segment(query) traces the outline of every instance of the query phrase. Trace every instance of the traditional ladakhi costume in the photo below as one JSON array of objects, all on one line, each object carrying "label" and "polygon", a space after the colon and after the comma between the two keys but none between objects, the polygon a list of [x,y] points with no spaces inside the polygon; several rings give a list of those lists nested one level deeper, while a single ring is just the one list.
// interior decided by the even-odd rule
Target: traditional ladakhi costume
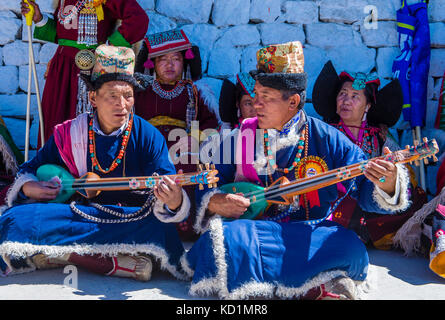
[{"label": "traditional ladakhi costume", "polygon": [[[199,48],[191,44],[183,30],[172,30],[146,36],[139,54],[136,69],[139,73],[145,71],[154,75],[146,90],[139,92],[136,96],[135,113],[155,126],[165,138],[168,148],[175,144],[178,139],[176,135],[169,139],[170,132],[175,129],[182,129],[190,135],[203,141],[206,136],[201,132],[207,129],[218,129],[218,118],[212,110],[216,110],[215,104],[212,100],[211,95],[204,86],[200,91],[193,81],[201,79],[201,62]],[[182,52],[184,56],[184,70],[185,76],[174,85],[159,83],[154,72],[154,58],[171,52]],[[179,163],[175,165],[177,170],[181,169],[185,172],[197,171],[197,165],[199,145],[193,146],[188,150],[193,154],[188,157],[188,164]],[[185,238],[194,237],[190,222],[194,215],[190,214],[189,221],[178,225],[178,229]],[[186,187],[187,192],[192,199],[194,187]],[[198,121],[196,128],[193,127],[194,121]],[[200,137],[197,136],[198,130]]]},{"label": "traditional ladakhi costume", "polygon": [[[43,20],[35,25],[34,38],[41,40],[55,43],[59,45],[50,63],[47,77],[42,97],[42,102],[45,142],[50,138],[56,125],[70,119],[83,112],[91,110],[87,100],[85,84],[78,77],[80,72],[88,74],[94,63],[94,49],[99,45],[108,42],[113,45],[129,47],[144,38],[148,28],[148,16],[135,0],[59,0],[53,18],[44,15]],[[116,24],[119,19],[122,23],[116,30]]]},{"label": "traditional ladakhi costume", "polygon": [[[403,98],[401,87],[398,80],[394,80],[379,91],[380,81],[376,76],[362,73],[343,72],[338,75],[330,60],[322,70],[315,83],[312,98],[315,110],[322,116],[325,121],[338,129],[363,150],[368,159],[381,156],[383,148],[388,147],[392,152],[401,149],[388,132],[388,128],[392,127],[398,120],[402,112]],[[382,215],[377,213],[364,211],[351,196],[346,196],[333,212],[331,219],[356,232],[362,241],[379,249],[387,250],[393,247],[392,239],[397,231],[427,200],[426,194],[415,180],[414,173],[411,169],[411,175],[407,181],[401,181],[408,186],[409,200],[413,203],[407,210],[390,215]],[[336,97],[344,81],[351,81],[354,89],[359,90],[364,89],[370,92],[374,100],[371,107],[363,119],[360,129],[358,138],[355,138],[350,129],[340,118],[337,113]],[[339,188],[340,198],[347,192],[340,183]]]},{"label": "traditional ladakhi costume", "polygon": [[237,103],[239,103],[243,95],[248,95],[253,98],[254,97],[253,88],[254,90],[255,81],[249,73],[245,72],[236,75],[236,84],[233,84],[230,80],[226,79],[223,82],[221,89],[219,101],[219,111],[221,120],[223,123],[222,129],[231,128],[229,129],[239,128],[244,119],[239,108],[237,107]]},{"label": "traditional ladakhi costume", "polygon": [[[353,298],[368,275],[368,255],[364,245],[353,232],[332,221],[327,220],[331,202],[337,199],[337,189],[335,185],[301,196],[291,205],[271,205],[258,220],[241,219],[229,221],[208,214],[207,208],[210,198],[221,190],[204,190],[199,196],[200,205],[196,226],[203,234],[182,259],[182,265],[193,279],[190,290],[190,294],[201,295],[217,294],[220,298],[239,299],[252,297],[307,298]],[[281,132],[271,129],[257,131],[255,142],[240,143],[241,132],[257,129],[257,118],[245,119],[241,128],[225,138],[214,158],[220,177],[219,186],[236,181],[248,181],[261,186],[270,186],[272,182],[284,175],[290,180],[297,179],[366,160],[366,155],[340,132],[334,128],[300,110],[283,128]],[[301,106],[304,106],[307,76],[303,69],[304,61],[301,43],[292,42],[287,44],[270,46],[257,51],[258,71],[255,79],[263,85],[280,90],[296,90],[301,94]],[[343,182],[347,191],[358,199],[359,205],[366,210],[387,214],[408,207],[407,188],[399,183],[408,175],[405,168],[398,166],[398,192],[391,198],[362,176]],[[274,145],[277,150],[275,156],[272,151]]]},{"label": "traditional ladakhi costume", "polygon": [[[71,204],[59,203],[33,203],[20,192],[24,183],[37,180],[36,170],[44,164],[54,164],[65,168],[76,178],[92,171],[102,177],[127,177],[175,174],[175,168],[170,160],[165,142],[158,130],[137,115],[131,114],[128,121],[123,127],[108,135],[101,132],[96,113],[84,113],[55,127],[55,133],[38,152],[35,158],[25,163],[21,168],[7,198],[7,207],[0,217],[0,253],[8,265],[3,267],[5,273],[27,271],[57,263],[78,264],[98,273],[130,276],[142,280],[149,280],[151,269],[150,257],[159,260],[161,268],[168,271],[178,278],[184,278],[178,268],[180,256],[185,252],[173,223],[186,219],[191,203],[183,190],[183,202],[176,212],[171,211],[150,192],[144,193],[133,191],[104,191],[90,201],[76,199]],[[96,50],[97,62],[93,71],[92,81],[94,85],[109,81],[127,81],[136,88],[140,86],[132,74],[135,59],[134,52],[129,48],[101,45]]]}]

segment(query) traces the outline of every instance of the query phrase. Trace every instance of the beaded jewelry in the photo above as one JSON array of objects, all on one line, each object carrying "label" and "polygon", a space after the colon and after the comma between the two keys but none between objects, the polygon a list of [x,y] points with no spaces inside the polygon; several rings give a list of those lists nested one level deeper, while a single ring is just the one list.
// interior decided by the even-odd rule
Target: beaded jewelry
[{"label": "beaded jewelry", "polygon": [[349,137],[352,142],[361,148],[364,152],[370,156],[374,150],[378,150],[378,143],[376,135],[381,130],[377,128],[370,128],[366,126],[366,121],[363,122],[360,128],[359,137],[356,139],[344,122],[341,121],[337,124],[332,125]]},{"label": "beaded jewelry", "polygon": [[264,144],[266,149],[268,161],[270,165],[273,169],[283,173],[287,174],[295,168],[301,160],[301,156],[303,151],[305,148],[305,133],[303,132],[300,137],[299,139],[297,149],[298,147],[297,153],[294,160],[292,164],[289,168],[283,168],[285,169],[278,168],[278,167],[272,153],[272,151],[270,147],[270,144],[267,130],[264,130]]},{"label": "beaded jewelry", "polygon": [[91,205],[98,210],[116,217],[118,217],[113,219],[99,218],[85,213],[76,207],[76,202],[74,201],[70,203],[70,207],[72,211],[84,218],[91,221],[98,223],[105,224],[128,223],[138,221],[143,219],[147,217],[152,211],[153,205],[157,201],[152,190],[148,192],[148,197],[146,201],[142,207],[136,211],[132,213],[128,214],[123,214],[101,205],[96,203],[92,203]]},{"label": "beaded jewelry", "polygon": [[185,88],[185,86],[186,82],[181,80],[177,82],[176,86],[171,90],[169,91],[162,88],[158,80],[154,80],[152,84],[152,88],[155,93],[159,96],[164,99],[171,100],[177,97],[182,93]]},{"label": "beaded jewelry", "polygon": [[121,144],[118,155],[113,161],[109,168],[105,169],[106,170],[102,169],[96,156],[96,152],[95,139],[93,127],[93,123],[94,115],[92,114],[89,115],[90,119],[89,120],[88,134],[89,144],[89,151],[91,159],[93,169],[98,170],[103,173],[108,173],[114,170],[121,163],[127,147],[131,132],[133,121],[133,115],[131,112],[127,127],[122,135],[122,139]]},{"label": "beaded jewelry", "polygon": [[[292,164],[289,168],[282,169],[277,166],[270,149],[270,145],[268,137],[267,130],[264,130],[264,142],[266,155],[268,159],[268,166],[269,178],[272,184],[273,180],[270,170],[270,166],[271,167],[280,172],[287,174],[297,166],[300,161],[302,161],[301,157],[304,150],[304,158],[308,158],[308,125],[306,124],[304,129],[302,132],[298,142],[298,148],[296,156]],[[266,219],[268,220],[286,222],[290,220],[291,210],[287,210],[280,213],[273,217],[267,217]],[[307,196],[306,194],[302,194],[303,198],[305,210],[305,216],[306,220],[309,220],[309,208]]]}]

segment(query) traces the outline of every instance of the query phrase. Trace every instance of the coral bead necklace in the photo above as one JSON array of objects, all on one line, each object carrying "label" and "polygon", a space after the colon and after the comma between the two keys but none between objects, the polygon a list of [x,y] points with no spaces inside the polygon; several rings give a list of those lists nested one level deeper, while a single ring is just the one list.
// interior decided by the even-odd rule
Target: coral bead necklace
[{"label": "coral bead necklace", "polygon": [[92,164],[93,169],[97,170],[103,173],[108,173],[114,170],[122,162],[130,136],[133,123],[133,113],[131,113],[129,119],[128,124],[125,130],[122,135],[122,139],[120,147],[119,152],[116,158],[114,159],[109,168],[103,169],[100,165],[96,155],[95,134],[94,136],[93,123],[94,116],[92,113],[89,117],[88,135],[89,143],[89,152]]}]

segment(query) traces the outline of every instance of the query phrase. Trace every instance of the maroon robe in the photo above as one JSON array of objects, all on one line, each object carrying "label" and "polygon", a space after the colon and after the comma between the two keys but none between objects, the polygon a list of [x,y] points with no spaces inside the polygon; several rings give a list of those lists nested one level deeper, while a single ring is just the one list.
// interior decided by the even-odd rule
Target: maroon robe
[{"label": "maroon robe", "polygon": [[[162,97],[153,91],[152,86],[149,86],[145,91],[137,92],[135,98],[135,113],[148,121],[158,116],[165,116],[186,122],[187,106],[190,101],[188,91],[186,88],[177,97],[170,100]],[[196,206],[194,193],[196,186],[185,186],[184,189],[187,193],[190,199],[192,199],[190,213],[188,219],[181,223],[177,224],[177,229],[182,240],[189,241],[195,241],[199,236],[194,232],[192,227],[194,223],[196,214]],[[218,120],[215,114],[209,110],[209,108],[205,103],[197,89],[196,91],[198,104],[194,120],[199,121],[199,130],[202,131],[206,129],[217,129],[218,125]],[[166,140],[169,151],[171,146],[178,141],[168,141],[168,136],[170,131],[179,127],[172,125],[158,125],[157,128],[162,134]],[[185,172],[192,172],[197,170],[197,164],[180,164],[175,165],[177,172],[180,168]],[[161,84],[161,88],[167,91],[173,90],[176,86]]]},{"label": "maroon robe", "polygon": [[[150,85],[145,91],[136,93],[135,102],[135,113],[148,121],[157,116],[167,116],[171,118],[180,120],[186,122],[186,112],[189,101],[189,96],[186,88],[184,89],[180,95],[171,100],[165,99],[154,92]],[[199,130],[202,131],[206,129],[217,129],[218,125],[218,121],[216,115],[210,111],[208,106],[206,105],[198,90],[197,94],[198,106],[194,121],[195,120],[199,121]],[[156,127],[163,135],[167,142],[168,149],[169,148],[178,141],[168,141],[168,136],[170,131],[178,127],[170,125],[161,125]],[[186,172],[196,171],[196,165],[183,165],[179,164],[175,166],[177,170],[182,169]],[[170,91],[176,87],[173,85],[169,85],[161,84],[163,90]]]},{"label": "maroon robe", "polygon": [[[48,74],[42,96],[42,107],[44,126],[45,142],[49,139],[53,132],[54,126],[66,120],[72,119],[76,117],[76,112],[78,92],[78,78],[79,70],[75,64],[74,59],[79,49],[72,47],[59,45],[49,65]],[[115,26],[118,19],[123,21],[117,30],[128,43],[132,44],[143,39],[148,29],[148,16],[140,6],[136,0],[107,0],[103,6],[104,16],[104,20],[98,22],[97,29],[97,40],[99,44],[106,42],[108,37],[115,31]],[[64,27],[57,18],[60,2],[54,14],[55,20],[57,22],[56,35],[56,42],[60,39],[64,39],[77,41],[77,36],[78,30],[73,28],[69,29]],[[65,0],[65,7],[74,5],[78,0]],[[40,148],[40,139],[38,139],[38,144]]]}]

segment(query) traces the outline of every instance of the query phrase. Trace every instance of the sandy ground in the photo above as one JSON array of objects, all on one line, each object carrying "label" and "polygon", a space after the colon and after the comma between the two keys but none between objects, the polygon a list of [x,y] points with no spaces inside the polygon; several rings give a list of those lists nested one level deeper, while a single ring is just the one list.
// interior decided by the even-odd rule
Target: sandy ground
[{"label": "sandy ground", "polygon": [[[143,283],[128,279],[95,275],[81,269],[77,269],[77,284],[70,280],[74,274],[70,272],[64,273],[64,269],[54,269],[52,270],[41,270],[30,273],[0,278],[0,300],[7,300],[185,300],[216,299],[216,297],[199,298],[190,296],[188,292],[188,283],[176,280],[168,274],[159,271],[154,273],[151,281]],[[445,300],[445,280],[432,272],[428,267],[428,259],[421,257],[407,257],[396,251],[382,251],[371,249],[369,251],[373,289],[366,296],[366,300]]]}]

